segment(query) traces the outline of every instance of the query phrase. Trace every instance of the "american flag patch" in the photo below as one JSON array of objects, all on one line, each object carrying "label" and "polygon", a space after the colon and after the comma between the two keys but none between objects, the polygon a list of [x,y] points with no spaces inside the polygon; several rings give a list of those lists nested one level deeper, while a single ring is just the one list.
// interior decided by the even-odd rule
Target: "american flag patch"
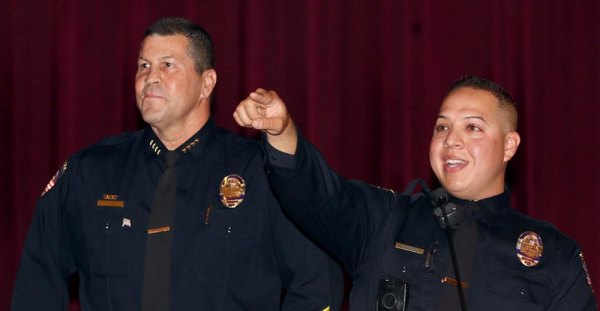
[{"label": "american flag patch", "polygon": [[63,165],[61,167],[52,178],[46,186],[41,195],[39,196],[41,196],[45,195],[48,191],[52,189],[56,183],[62,176],[66,170],[67,168],[67,161],[65,161]]}]

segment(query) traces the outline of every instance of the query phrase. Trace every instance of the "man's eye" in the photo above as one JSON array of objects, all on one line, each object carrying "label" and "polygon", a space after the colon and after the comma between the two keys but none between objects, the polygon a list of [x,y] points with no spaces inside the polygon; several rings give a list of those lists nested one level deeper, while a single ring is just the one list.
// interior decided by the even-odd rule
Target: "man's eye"
[{"label": "man's eye", "polygon": [[476,125],[472,124],[471,124],[467,126],[467,129],[470,131],[481,131],[481,128]]},{"label": "man's eye", "polygon": [[443,125],[439,124],[441,125],[436,125],[435,127],[435,131],[438,132],[444,131],[447,130],[447,126],[445,125]]},{"label": "man's eye", "polygon": [[173,63],[167,62],[165,64],[166,67],[170,68],[174,66]]},{"label": "man's eye", "polygon": [[142,63],[138,65],[140,66],[138,67],[143,68],[148,68],[151,66],[147,63]]}]

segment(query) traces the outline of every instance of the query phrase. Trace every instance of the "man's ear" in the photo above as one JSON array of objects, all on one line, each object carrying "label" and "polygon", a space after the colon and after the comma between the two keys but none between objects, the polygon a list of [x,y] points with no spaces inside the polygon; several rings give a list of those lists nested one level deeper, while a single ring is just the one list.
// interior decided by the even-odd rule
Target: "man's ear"
[{"label": "man's ear", "polygon": [[517,132],[513,131],[514,132],[510,132],[505,136],[504,143],[504,162],[508,162],[515,154],[517,150],[520,143],[520,136]]},{"label": "man's ear", "polygon": [[207,69],[202,73],[201,78],[203,82],[201,96],[202,99],[209,98],[213,91],[217,81],[217,74],[215,70],[213,69]]}]

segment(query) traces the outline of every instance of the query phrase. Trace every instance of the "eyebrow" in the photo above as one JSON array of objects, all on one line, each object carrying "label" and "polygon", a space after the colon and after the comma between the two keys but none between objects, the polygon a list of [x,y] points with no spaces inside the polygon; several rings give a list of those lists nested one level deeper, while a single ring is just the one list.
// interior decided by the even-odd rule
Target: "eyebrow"
[{"label": "eyebrow", "polygon": [[468,120],[472,119],[476,119],[480,120],[486,124],[487,124],[487,122],[483,117],[479,116],[468,116],[464,118]]},{"label": "eyebrow", "polygon": [[[171,55],[166,55],[168,56],[163,56],[158,58],[159,60],[174,59],[175,59],[175,57]],[[139,55],[138,60],[142,60],[146,61],[150,62],[148,61],[151,61],[141,56],[140,57]]]},{"label": "eyebrow", "polygon": [[[463,119],[467,120],[474,119],[480,120],[486,124],[487,124],[487,122],[484,117],[478,116],[467,116],[463,118]],[[439,116],[435,119],[448,119],[448,117],[443,115],[437,115]]]}]

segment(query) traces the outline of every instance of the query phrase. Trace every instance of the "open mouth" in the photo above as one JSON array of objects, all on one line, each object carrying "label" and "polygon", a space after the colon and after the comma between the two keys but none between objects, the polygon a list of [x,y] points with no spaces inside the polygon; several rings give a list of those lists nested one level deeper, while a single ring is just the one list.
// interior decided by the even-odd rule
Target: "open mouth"
[{"label": "open mouth", "polygon": [[444,162],[446,167],[451,168],[459,168],[466,165],[467,163],[467,161],[454,159],[449,159]]}]

